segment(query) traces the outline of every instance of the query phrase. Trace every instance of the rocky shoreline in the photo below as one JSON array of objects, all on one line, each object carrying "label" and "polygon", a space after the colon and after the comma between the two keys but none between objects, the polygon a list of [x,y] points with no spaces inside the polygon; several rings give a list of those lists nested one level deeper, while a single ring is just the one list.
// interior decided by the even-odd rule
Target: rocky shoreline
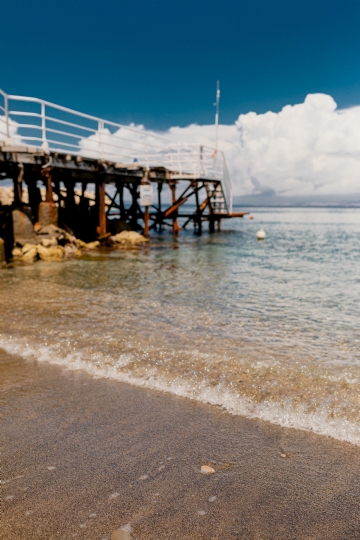
[{"label": "rocky shoreline", "polygon": [[32,240],[24,243],[20,242],[16,242],[16,246],[12,251],[12,256],[14,261],[20,261],[26,263],[33,263],[38,260],[47,261],[62,261],[71,258],[77,258],[82,256],[84,252],[97,249],[103,246],[112,248],[141,246],[147,243],[148,239],[134,231],[123,231],[113,236],[109,236],[101,241],[93,241],[87,243],[70,234],[63,229],[52,224],[42,227],[38,224],[34,225],[34,236]]},{"label": "rocky shoreline", "polygon": [[[86,252],[104,247],[113,249],[120,248],[132,248],[142,246],[148,243],[148,239],[135,231],[124,230],[112,235],[110,232],[94,241],[87,242],[77,237],[69,230],[57,226],[58,218],[58,212],[55,204],[43,202],[40,205],[42,211],[40,220],[34,224],[30,209],[26,204],[19,208],[13,208],[13,188],[0,188],[0,208],[7,208],[11,223],[11,240],[9,249],[9,239],[6,240],[6,235],[0,235],[0,265],[5,266],[10,262],[31,264],[37,261],[62,261],[72,258],[79,258]],[[24,193],[26,199],[28,193]]]}]

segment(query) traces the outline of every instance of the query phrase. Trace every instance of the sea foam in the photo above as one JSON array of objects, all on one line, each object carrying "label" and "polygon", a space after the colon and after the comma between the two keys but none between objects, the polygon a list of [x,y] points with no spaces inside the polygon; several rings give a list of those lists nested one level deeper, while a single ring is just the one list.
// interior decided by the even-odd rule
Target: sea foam
[{"label": "sea foam", "polygon": [[228,388],[222,383],[209,387],[204,381],[196,384],[180,376],[176,379],[170,380],[160,376],[155,370],[148,371],[145,377],[134,376],[130,371],[119,371],[119,367],[124,368],[131,359],[125,354],[120,355],[119,360],[111,365],[103,365],[107,362],[96,362],[88,361],[79,351],[61,356],[55,353],[51,346],[42,345],[36,346],[30,345],[24,340],[0,336],[0,347],[9,354],[61,366],[68,370],[82,370],[96,378],[106,378],[116,380],[136,386],[170,393],[179,396],[222,407],[231,414],[258,419],[285,427],[303,430],[345,441],[360,446],[360,425],[342,418],[331,418],[324,409],[309,413],[301,404],[295,407],[289,402],[281,404],[265,401],[258,403]]}]

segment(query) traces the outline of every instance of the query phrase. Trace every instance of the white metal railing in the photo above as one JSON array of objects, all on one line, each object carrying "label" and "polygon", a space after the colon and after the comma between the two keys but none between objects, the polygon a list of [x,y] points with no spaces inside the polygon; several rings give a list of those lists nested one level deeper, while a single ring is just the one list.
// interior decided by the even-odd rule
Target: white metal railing
[{"label": "white metal railing", "polygon": [[120,124],[75,111],[40,99],[6,94],[0,89],[0,142],[25,145],[48,151],[103,160],[127,165],[136,163],[144,167],[164,167],[169,170],[174,178],[202,178],[208,180],[220,180],[226,205],[228,211],[232,212],[232,188],[223,153],[204,146],[184,144],[171,144],[168,139],[150,131]]}]

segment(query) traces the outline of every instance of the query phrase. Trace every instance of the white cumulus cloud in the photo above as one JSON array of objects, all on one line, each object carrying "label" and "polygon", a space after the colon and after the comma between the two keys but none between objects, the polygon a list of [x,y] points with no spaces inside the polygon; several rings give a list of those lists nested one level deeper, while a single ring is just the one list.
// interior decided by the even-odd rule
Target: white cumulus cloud
[{"label": "white cumulus cloud", "polygon": [[[285,106],[280,112],[254,113],[241,114],[233,125],[219,125],[219,149],[224,152],[233,186],[234,195],[273,194],[288,196],[322,196],[335,195],[348,196],[360,194],[360,106],[340,110],[331,96],[323,94],[309,94],[303,103]],[[140,162],[148,158],[150,163],[160,161],[167,167],[167,141],[158,139],[154,132],[145,131],[143,126],[123,126],[113,133],[106,129],[80,140],[76,149],[84,155],[95,157],[102,153],[105,159],[128,162],[130,156]],[[193,124],[186,127],[172,127],[161,135],[173,143],[186,143],[214,147],[214,126]],[[16,124],[12,119],[10,129],[12,139],[20,143],[22,137],[17,135]],[[0,140],[5,138],[5,127],[4,117],[0,115]],[[150,147],[144,151],[146,140]]]},{"label": "white cumulus cloud", "polygon": [[[328,195],[360,193],[360,107],[338,110],[335,102],[331,96],[323,94],[309,94],[303,103],[292,106],[287,105],[279,113],[269,112],[260,115],[253,112],[241,114],[233,126],[219,126],[219,148],[224,151],[236,195],[256,193],[275,193],[283,195]],[[166,134],[173,142],[185,141],[191,143],[214,146],[214,126],[191,125],[185,128],[171,127]]]}]

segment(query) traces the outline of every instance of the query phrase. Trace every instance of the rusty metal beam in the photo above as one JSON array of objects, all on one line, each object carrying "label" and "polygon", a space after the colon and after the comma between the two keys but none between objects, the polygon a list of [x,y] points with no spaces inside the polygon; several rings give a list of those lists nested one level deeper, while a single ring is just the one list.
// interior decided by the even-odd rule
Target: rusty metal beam
[{"label": "rusty metal beam", "polygon": [[176,201],[170,208],[163,213],[163,218],[167,218],[172,214],[177,211],[178,208],[188,200],[188,198],[186,197],[181,200]]}]

